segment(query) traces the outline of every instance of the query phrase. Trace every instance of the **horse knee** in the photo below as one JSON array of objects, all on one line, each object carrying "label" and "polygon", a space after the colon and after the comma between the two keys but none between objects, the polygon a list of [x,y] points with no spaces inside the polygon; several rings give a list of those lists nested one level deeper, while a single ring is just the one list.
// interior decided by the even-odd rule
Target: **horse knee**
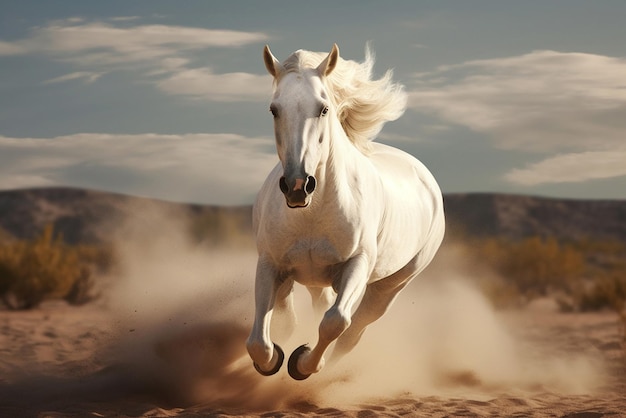
[{"label": "horse knee", "polygon": [[247,341],[246,346],[249,354],[253,361],[259,364],[264,365],[270,363],[272,359],[273,353],[273,345],[272,345],[251,337]]},{"label": "horse knee", "polygon": [[349,315],[333,307],[325,313],[324,317],[321,322],[319,331],[320,333],[320,339],[328,341],[332,341],[338,338],[351,324],[351,319]]}]

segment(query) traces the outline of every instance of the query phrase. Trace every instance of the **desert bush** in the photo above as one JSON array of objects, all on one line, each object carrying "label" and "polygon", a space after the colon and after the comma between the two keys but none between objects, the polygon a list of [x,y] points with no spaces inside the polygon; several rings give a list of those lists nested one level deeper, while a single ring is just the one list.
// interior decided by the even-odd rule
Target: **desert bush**
[{"label": "desert bush", "polygon": [[481,291],[496,309],[518,308],[524,305],[527,301],[526,296],[519,292],[518,287],[514,284],[501,278],[491,277],[480,280],[479,281],[478,285]]},{"label": "desert bush", "polygon": [[79,274],[63,298],[67,302],[71,305],[83,305],[97,298],[99,296],[93,292],[94,284],[93,276],[89,268],[83,266],[80,270]]},{"label": "desert bush", "polygon": [[201,216],[197,216],[190,225],[192,239],[197,242],[201,242],[210,246],[229,247],[250,247],[254,245],[253,235],[252,235],[249,217],[247,213],[214,212],[205,214]]},{"label": "desert bush", "polygon": [[626,344],[626,272],[620,272],[612,271],[601,277],[597,278],[585,289],[575,294],[574,299],[578,310],[583,312],[610,309],[614,311],[618,316],[621,323],[623,340]]},{"label": "desert bush", "polygon": [[11,234],[6,231],[5,229],[0,226],[0,243],[6,242],[11,240],[12,238]]},{"label": "desert bush", "polygon": [[504,279],[518,288],[519,292],[529,298],[546,295],[549,291],[567,289],[571,280],[576,279],[583,276],[586,268],[585,257],[583,253],[572,245],[559,243],[555,238],[530,237],[519,241],[508,241],[500,239],[485,239],[473,246],[476,255],[495,270]]},{"label": "desert bush", "polygon": [[626,245],[618,241],[596,241],[586,240],[578,244],[584,249],[587,256],[587,279],[572,291],[575,309],[579,311],[593,311],[607,309],[616,311],[626,326]]},{"label": "desert bush", "polygon": [[609,308],[617,312],[621,312],[625,309],[626,297],[626,277],[613,274],[609,274],[598,278],[574,294],[574,298],[577,309],[584,312],[589,311],[595,311]]},{"label": "desert bush", "polygon": [[101,273],[105,273],[109,271],[115,263],[114,251],[110,244],[86,245],[78,245],[72,248],[77,252],[82,265],[91,267],[91,270]]},{"label": "desert bush", "polygon": [[10,309],[30,309],[36,307],[46,298],[65,298],[71,303],[79,303],[85,300],[91,283],[90,279],[93,260],[80,258],[87,252],[85,248],[73,247],[64,243],[61,237],[55,237],[52,226],[48,224],[40,235],[31,241],[12,241],[0,245],[0,299]]}]

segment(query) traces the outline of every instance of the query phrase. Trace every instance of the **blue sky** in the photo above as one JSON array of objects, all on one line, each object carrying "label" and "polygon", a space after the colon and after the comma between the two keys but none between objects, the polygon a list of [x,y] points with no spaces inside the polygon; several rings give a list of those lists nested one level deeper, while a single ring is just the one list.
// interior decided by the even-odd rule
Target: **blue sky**
[{"label": "blue sky", "polygon": [[403,117],[386,125],[378,140],[411,152],[431,169],[445,192],[504,192],[575,198],[626,198],[626,3],[622,1],[340,1],[173,1],[151,0],[92,2],[80,1],[0,1],[0,189],[59,185],[92,188],[178,201],[220,204],[250,204],[269,170],[277,161],[268,106],[271,81],[264,68],[260,51],[267,42],[280,60],[298,48],[327,52],[336,41],[345,59],[363,60],[365,43],[370,41],[378,59],[374,70],[380,76],[390,67],[409,94],[409,105]]}]

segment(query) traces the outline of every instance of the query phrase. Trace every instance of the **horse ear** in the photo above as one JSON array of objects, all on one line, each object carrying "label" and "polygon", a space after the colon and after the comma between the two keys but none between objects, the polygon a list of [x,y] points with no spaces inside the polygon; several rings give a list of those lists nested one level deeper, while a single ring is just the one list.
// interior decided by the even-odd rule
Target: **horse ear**
[{"label": "horse ear", "polygon": [[339,49],[336,43],[334,43],[331,51],[328,55],[320,64],[317,68],[318,73],[320,77],[327,76],[334,70],[338,61],[339,55]]},{"label": "horse ear", "polygon": [[280,63],[273,55],[268,45],[265,45],[263,53],[264,62],[267,70],[272,76],[276,78],[279,72],[280,68]]}]

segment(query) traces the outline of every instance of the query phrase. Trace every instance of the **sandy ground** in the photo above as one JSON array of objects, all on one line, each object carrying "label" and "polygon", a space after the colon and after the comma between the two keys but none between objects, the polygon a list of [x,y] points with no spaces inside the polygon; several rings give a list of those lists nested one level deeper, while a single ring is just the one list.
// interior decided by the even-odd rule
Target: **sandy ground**
[{"label": "sandy ground", "polygon": [[[255,371],[245,349],[245,340],[252,324],[254,275],[257,256],[253,249],[210,250],[189,242],[181,227],[170,221],[177,217],[150,217],[140,210],[142,217],[133,221],[117,238],[118,265],[109,277],[98,281],[103,297],[83,307],[73,307],[50,300],[34,311],[14,312],[0,310],[0,417],[262,416],[435,417],[464,416],[523,417],[527,416],[584,418],[626,416],[626,362],[621,329],[615,314],[559,314],[549,300],[533,304],[519,312],[496,312],[476,288],[454,256],[439,255],[442,267],[428,270],[406,288],[386,315],[369,328],[355,350],[337,363],[301,382],[290,379],[284,366],[275,376],[263,377]],[[273,327],[272,339],[280,344],[287,355],[304,342],[315,343],[319,318],[314,318],[308,293],[298,286],[294,296],[299,323],[293,336],[280,336],[280,326]]]},{"label": "sandy ground", "polygon": [[[59,302],[48,302],[39,309],[27,312],[0,311],[0,417],[38,416],[46,417],[121,416],[344,416],[363,417],[386,416],[480,416],[603,417],[626,416],[626,369],[619,325],[614,314],[562,314],[536,306],[522,311],[497,314],[519,344],[528,346],[535,360],[549,357],[554,361],[583,353],[594,358],[594,371],[587,370],[578,363],[563,363],[553,379],[572,383],[563,390],[550,390],[550,374],[530,380],[518,380],[508,385],[491,385],[470,369],[442,377],[437,384],[417,386],[414,394],[411,387],[399,387],[399,393],[374,396],[368,392],[362,398],[340,395],[325,402],[323,393],[309,394],[311,386],[299,393],[292,388],[300,382],[292,382],[285,376],[265,378],[255,375],[243,348],[245,329],[218,323],[199,325],[179,323],[175,333],[162,333],[148,345],[140,329],[132,328],[133,320],[113,313],[103,302],[81,307],[71,307]],[[351,379],[344,376],[338,384],[336,377],[330,386],[345,385],[350,394]],[[161,363],[147,363],[132,356],[149,357],[155,355]],[[312,377],[308,385],[328,385]],[[364,341],[371,355],[373,349],[371,342]],[[260,389],[269,380],[272,388]]]}]

